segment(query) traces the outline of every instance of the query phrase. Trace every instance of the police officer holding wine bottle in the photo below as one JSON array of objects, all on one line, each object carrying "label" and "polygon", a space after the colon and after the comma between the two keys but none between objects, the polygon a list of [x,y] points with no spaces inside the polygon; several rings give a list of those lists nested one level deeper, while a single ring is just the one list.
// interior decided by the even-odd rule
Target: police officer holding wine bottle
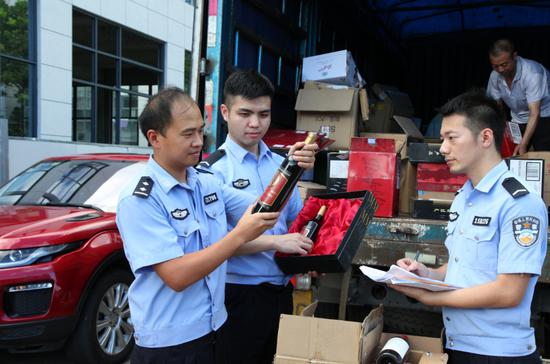
[{"label": "police officer holding wine bottle", "polygon": [[[235,70],[224,83],[224,103],[220,107],[222,115],[228,126],[228,135],[224,144],[201,163],[201,167],[209,169],[226,185],[262,198],[257,206],[259,210],[271,210],[283,205],[278,222],[274,227],[255,240],[241,246],[228,262],[225,303],[229,314],[227,326],[230,350],[230,363],[247,364],[272,363],[275,352],[279,318],[281,313],[292,313],[293,306],[291,278],[280,270],[274,260],[275,251],[293,254],[305,254],[311,249],[312,241],[298,233],[288,234],[289,222],[293,221],[303,206],[298,192],[292,183],[303,168],[312,168],[315,160],[314,156],[318,146],[313,143],[299,142],[292,147],[286,160],[282,157],[272,152],[262,140],[271,123],[271,104],[274,93],[274,87],[267,77],[253,70]],[[274,177],[280,166],[282,170]]]},{"label": "police officer holding wine bottle", "polygon": [[[135,277],[128,294],[136,345],[131,357],[132,364],[163,364],[167,363],[216,364],[226,363],[226,346],[223,335],[227,314],[224,304],[224,292],[226,261],[238,247],[259,236],[277,222],[278,213],[251,213],[252,206],[243,215],[243,200],[252,205],[254,199],[247,194],[223,185],[211,174],[201,172],[192,167],[198,163],[203,140],[204,121],[196,104],[182,89],[168,88],[151,97],[139,118],[140,128],[151,145],[154,152],[138,180],[131,181],[121,193],[117,211],[117,224],[123,241],[125,253]],[[227,221],[237,226],[227,234]]]}]

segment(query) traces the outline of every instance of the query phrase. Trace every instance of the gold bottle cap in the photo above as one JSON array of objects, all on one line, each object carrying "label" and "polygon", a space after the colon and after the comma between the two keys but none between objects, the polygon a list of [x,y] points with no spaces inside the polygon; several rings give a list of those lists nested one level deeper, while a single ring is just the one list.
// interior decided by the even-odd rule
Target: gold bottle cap
[{"label": "gold bottle cap", "polygon": [[327,208],[324,204],[319,210],[317,215],[324,216],[325,213]]},{"label": "gold bottle cap", "polygon": [[308,134],[305,140],[303,141],[307,144],[311,144],[315,142],[317,138],[317,133],[315,132],[308,132]]}]

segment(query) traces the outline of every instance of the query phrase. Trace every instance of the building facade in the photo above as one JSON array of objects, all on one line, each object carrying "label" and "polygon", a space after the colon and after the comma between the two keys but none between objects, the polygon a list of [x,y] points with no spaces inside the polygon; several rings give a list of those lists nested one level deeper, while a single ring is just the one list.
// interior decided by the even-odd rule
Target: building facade
[{"label": "building facade", "polygon": [[7,122],[9,139],[9,177],[13,176],[36,161],[49,156],[90,152],[148,152],[147,143],[139,131],[137,118],[150,96],[167,84],[190,90],[191,84],[191,72],[195,7],[192,0],[0,0],[0,51],[0,122]]}]

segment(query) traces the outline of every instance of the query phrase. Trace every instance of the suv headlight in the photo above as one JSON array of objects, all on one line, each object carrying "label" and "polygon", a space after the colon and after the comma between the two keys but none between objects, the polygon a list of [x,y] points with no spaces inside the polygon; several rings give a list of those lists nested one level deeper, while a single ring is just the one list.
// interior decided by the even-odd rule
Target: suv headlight
[{"label": "suv headlight", "polygon": [[79,247],[80,243],[75,244],[65,244],[32,248],[5,250],[0,250],[0,269],[5,268],[9,268],[30,265],[38,261],[50,260],[54,256],[71,251]]}]

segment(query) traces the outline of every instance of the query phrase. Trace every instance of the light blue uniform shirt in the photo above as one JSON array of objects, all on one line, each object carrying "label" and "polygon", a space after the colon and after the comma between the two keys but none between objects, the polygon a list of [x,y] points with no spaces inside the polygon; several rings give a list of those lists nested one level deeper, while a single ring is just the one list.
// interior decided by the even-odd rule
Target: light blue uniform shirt
[{"label": "light blue uniform shirt", "polygon": [[491,72],[487,88],[487,95],[497,100],[500,99],[511,109],[512,121],[521,124],[527,123],[529,114],[528,103],[540,101],[540,117],[546,117],[550,116],[550,75],[547,69],[539,63],[534,61],[522,58],[517,55],[516,72],[511,88],[509,88],[503,76],[494,71]]},{"label": "light blue uniform shirt", "polygon": [[545,204],[537,193],[530,189],[526,182],[520,181],[531,193],[515,199],[502,185],[503,179],[514,176],[508,170],[506,165],[504,160],[496,166],[473,188],[469,180],[456,197],[452,205],[447,230],[448,235],[445,244],[449,253],[449,260],[445,282],[462,287],[469,287],[483,284],[496,280],[497,274],[516,273],[532,274],[528,287],[520,304],[516,307],[471,309],[443,308],[443,318],[446,329],[447,348],[460,351],[493,356],[523,356],[534,352],[536,348],[534,332],[530,325],[531,303],[537,278],[541,273],[547,246],[547,213]]},{"label": "light blue uniform shirt", "polygon": [[154,183],[148,198],[132,195],[140,177],[129,184],[121,194],[117,211],[117,223],[124,245],[124,250],[135,277],[129,291],[129,301],[136,342],[139,346],[156,348],[181,344],[201,337],[220,328],[228,316],[224,304],[224,294],[226,267],[224,263],[204,278],[177,293],[166,285],[153,269],[153,265],[204,249],[221,239],[227,232],[226,214],[238,218],[245,211],[241,209],[242,200],[249,197],[223,185],[211,174],[199,173],[193,168],[187,168],[187,183],[180,183],[150,157],[143,175],[151,177]]},{"label": "light blue uniform shirt", "polygon": [[[209,168],[226,186],[246,192],[255,200],[259,198],[270,183],[273,176],[284,159],[280,155],[271,152],[262,140],[259,144],[259,157],[257,157],[240,146],[228,136],[224,144],[219,147],[225,150],[225,155]],[[227,270],[227,283],[254,285],[265,283],[280,285],[287,284],[290,277],[284,274],[274,261],[274,250],[229,258]],[[280,218],[274,227],[264,233],[273,235],[286,234],[288,230],[287,222],[294,220],[303,206],[299,193],[296,187],[286,206],[281,212]],[[243,201],[243,208],[246,208],[249,202]]]}]

